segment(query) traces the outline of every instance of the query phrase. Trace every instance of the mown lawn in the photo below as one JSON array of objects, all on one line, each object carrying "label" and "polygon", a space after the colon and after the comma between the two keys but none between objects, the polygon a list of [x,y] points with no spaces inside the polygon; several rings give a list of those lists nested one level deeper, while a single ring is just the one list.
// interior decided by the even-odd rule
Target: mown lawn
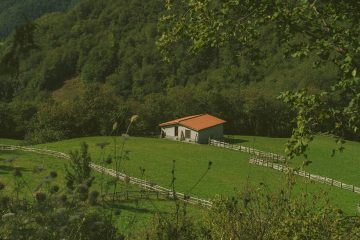
[{"label": "mown lawn", "polygon": [[[348,184],[352,184],[360,187],[360,143],[356,142],[348,141],[344,144],[345,150],[342,152],[336,152],[335,156],[332,156],[332,149],[336,149],[337,145],[332,137],[316,136],[314,140],[311,144],[308,153],[308,159],[313,162],[305,168],[306,171],[338,180]],[[265,151],[269,151],[280,154],[284,154],[285,145],[288,139],[282,138],[254,137],[255,136],[230,136],[238,144],[259,149]],[[303,158],[298,157],[290,161],[291,166],[300,166]]]},{"label": "mown lawn", "polygon": [[[266,184],[272,189],[282,186],[285,180],[282,173],[266,168],[249,164],[248,161],[249,155],[235,151],[204,145],[198,145],[153,138],[138,138],[134,137],[126,140],[125,150],[128,151],[129,160],[124,160],[121,165],[121,170],[132,176],[141,177],[140,167],[145,169],[144,178],[157,183],[165,187],[170,187],[172,178],[171,174],[174,160],[175,162],[176,189],[180,191],[204,198],[211,198],[218,194],[221,194],[230,196],[242,189],[249,183],[255,186],[261,182]],[[322,189],[328,191],[336,206],[341,208],[348,213],[354,213],[357,205],[360,199],[359,195],[348,191],[335,188],[327,185],[316,183],[311,183],[299,177],[296,191],[304,190],[318,192]],[[67,152],[71,150],[77,149],[81,142],[84,141],[88,143],[94,162],[101,162],[102,154],[100,149],[96,144],[106,142],[112,143],[105,148],[105,155],[110,154],[114,155],[112,146],[113,138],[109,137],[89,137],[87,138],[73,139],[52,143],[39,145],[39,147]],[[263,140],[268,149],[260,147],[263,145],[254,146],[266,150],[279,151],[281,141],[274,143],[273,139],[268,139],[268,142],[278,147],[271,148]],[[207,170],[209,161],[213,162],[211,168],[202,181],[193,188],[203,174]],[[119,152],[122,138],[117,138]],[[329,165],[325,165],[324,168],[332,169]],[[350,169],[353,173],[355,169]],[[248,144],[254,144],[249,141]]]}]

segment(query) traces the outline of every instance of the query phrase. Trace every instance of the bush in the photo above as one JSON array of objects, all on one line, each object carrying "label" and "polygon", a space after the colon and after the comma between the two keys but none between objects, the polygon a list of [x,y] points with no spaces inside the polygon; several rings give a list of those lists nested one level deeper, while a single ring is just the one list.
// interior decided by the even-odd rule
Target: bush
[{"label": "bush", "polygon": [[257,239],[268,240],[308,239],[325,240],[355,240],[359,239],[360,233],[360,216],[348,217],[342,211],[331,206],[325,194],[323,193],[314,194],[304,193],[299,196],[287,188],[274,192],[270,192],[264,185],[257,188],[250,188],[243,192],[232,198],[218,197],[214,200],[212,208],[200,219],[195,220],[181,211],[177,211],[169,216],[159,215],[156,216],[145,233],[140,234],[139,238],[156,239],[228,239],[251,240]]},{"label": "bush", "polygon": [[[33,240],[64,239],[76,239],[97,240],[102,239],[106,240],[119,239],[125,239],[115,227],[112,215],[108,213],[105,207],[97,208],[90,206],[97,203],[99,194],[96,190],[91,190],[91,183],[93,179],[90,175],[90,157],[87,152],[87,145],[83,143],[81,153],[78,152],[73,154],[73,168],[68,169],[69,178],[73,179],[74,191],[66,191],[66,194],[60,192],[60,187],[51,182],[57,178],[57,173],[52,170],[47,178],[49,182],[48,188],[42,188],[34,194],[32,199],[28,199],[25,195],[21,194],[26,185],[18,185],[10,196],[4,191],[0,191],[0,234],[0,239]],[[24,181],[21,174],[15,171],[18,181]],[[0,182],[0,190],[6,186]],[[88,195],[90,205],[87,203]]]}]

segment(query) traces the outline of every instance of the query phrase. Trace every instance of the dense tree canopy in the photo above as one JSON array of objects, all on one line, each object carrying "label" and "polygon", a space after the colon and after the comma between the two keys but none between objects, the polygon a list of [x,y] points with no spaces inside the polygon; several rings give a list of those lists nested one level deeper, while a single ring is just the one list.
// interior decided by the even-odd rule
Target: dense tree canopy
[{"label": "dense tree canopy", "polygon": [[298,58],[303,58],[316,56],[314,63],[315,68],[331,61],[339,70],[336,82],[328,85],[317,94],[310,94],[305,90],[294,93],[286,92],[281,95],[281,99],[297,111],[296,121],[297,125],[293,133],[293,137],[289,143],[290,156],[303,153],[314,132],[319,131],[326,131],[341,137],[346,137],[353,134],[358,134],[360,123],[359,113],[360,109],[359,101],[360,79],[356,76],[360,58],[360,3],[347,1],[298,1],[294,0],[278,1],[269,1],[265,0],[251,1],[226,0],[221,2],[212,0],[182,1],[172,1],[168,0],[164,2],[168,12],[161,19],[164,32],[157,43],[168,60],[178,42],[186,42],[189,50],[195,52],[208,47],[220,48],[230,42],[235,42],[239,44],[241,49],[251,49],[252,52],[256,52],[258,48],[256,43],[267,34],[263,29],[270,26],[276,38],[282,45],[286,53]]},{"label": "dense tree canopy", "polygon": [[[84,135],[105,134],[112,124],[112,119],[104,117],[107,121],[103,127],[78,131],[68,130],[73,123],[66,123],[64,128],[56,118],[66,112],[68,122],[87,118],[92,111],[85,101],[79,101],[79,109],[84,109],[74,116],[76,111],[70,111],[73,100],[86,98],[85,94],[95,86],[105,91],[116,103],[116,107],[108,106],[107,111],[113,115],[121,108],[121,116],[128,116],[138,113],[141,117],[137,130],[144,132],[154,132],[159,122],[191,114],[209,112],[227,120],[226,132],[275,136],[289,136],[295,123],[291,122],[296,108],[289,107],[276,98],[281,92],[304,89],[313,94],[317,94],[337,83],[343,72],[332,59],[333,51],[329,51],[331,58],[326,59],[315,51],[308,51],[305,58],[293,58],[294,49],[289,46],[298,46],[310,41],[303,36],[288,34],[286,40],[278,32],[279,26],[272,22],[259,22],[245,40],[227,37],[212,44],[204,40],[192,39],[191,35],[201,38],[201,32],[214,34],[217,38],[222,35],[204,27],[200,23],[186,18],[198,14],[207,9],[220,12],[215,15],[226,20],[228,14],[236,14],[235,1],[224,1],[219,5],[212,5],[207,1],[199,1],[200,5],[187,5],[189,1],[168,2],[167,9],[158,1],[127,0],[123,1],[108,1],[84,0],[66,13],[55,13],[47,15],[35,21],[34,40],[36,47],[25,54],[21,54],[17,57],[19,69],[17,76],[7,75],[0,76],[3,120],[13,121],[15,125],[26,123],[18,132],[14,132],[14,128],[9,128],[9,122],[1,122],[5,136],[26,136],[35,138],[39,141]],[[12,119],[18,114],[15,106],[24,101],[33,109],[24,121],[17,122]],[[10,54],[15,40],[12,35],[0,49],[1,58]],[[172,61],[164,62],[162,53],[168,53]],[[177,25],[182,29],[177,36],[172,33]],[[229,13],[218,8],[229,4]],[[349,130],[346,137],[357,137]],[[325,125],[320,125],[318,131],[326,130]],[[245,1],[250,10],[253,3]],[[40,129],[44,135],[33,134]],[[227,28],[218,28],[225,34]],[[47,109],[54,114],[44,114]],[[52,116],[54,119],[41,120]],[[296,100],[288,98],[288,103]],[[51,125],[58,121],[60,125]],[[230,21],[228,27],[235,23]]]},{"label": "dense tree canopy", "polygon": [[18,26],[19,26],[27,22],[26,21],[35,19],[47,13],[51,12],[62,11],[66,10],[75,4],[80,0],[63,0],[59,1],[55,0],[2,0],[0,3],[0,39],[4,38]]}]

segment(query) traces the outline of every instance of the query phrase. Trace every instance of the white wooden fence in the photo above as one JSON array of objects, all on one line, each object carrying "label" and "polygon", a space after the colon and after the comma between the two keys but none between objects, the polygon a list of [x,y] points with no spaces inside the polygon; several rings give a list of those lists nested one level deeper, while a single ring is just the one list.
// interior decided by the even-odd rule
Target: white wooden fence
[{"label": "white wooden fence", "polygon": [[257,157],[262,158],[273,161],[277,162],[278,161],[284,162],[286,159],[284,156],[277,154],[269,152],[266,152],[256,149],[235,144],[231,144],[226,142],[213,139],[209,139],[209,145],[214,145],[212,146],[220,147],[228,149],[235,150],[251,154],[256,156]]},{"label": "white wooden fence", "polygon": [[313,174],[303,171],[294,171],[293,168],[267,161],[257,158],[249,158],[249,163],[267,167],[280,171],[285,172],[293,171],[294,174],[302,177],[307,178],[316,182],[318,182],[344,189],[360,194],[360,188],[353,185],[346,184],[342,182],[329,178]]},{"label": "white wooden fence", "polygon": [[[150,182],[144,180],[129,176],[123,173],[92,163],[90,163],[91,168],[98,172],[114,177],[120,180],[128,182],[130,184],[136,185],[141,188],[146,190],[155,191],[171,199],[176,199],[195,205],[197,205],[209,208],[212,206],[212,202],[208,200],[198,198],[191,196],[185,195],[187,194],[177,192],[173,192],[173,190],[165,188]],[[31,147],[18,146],[8,145],[4,145],[0,144],[0,151],[17,151],[15,150],[21,151],[30,152],[38,154],[50,156],[70,160],[70,155],[60,152],[44,149],[35,148]]]}]

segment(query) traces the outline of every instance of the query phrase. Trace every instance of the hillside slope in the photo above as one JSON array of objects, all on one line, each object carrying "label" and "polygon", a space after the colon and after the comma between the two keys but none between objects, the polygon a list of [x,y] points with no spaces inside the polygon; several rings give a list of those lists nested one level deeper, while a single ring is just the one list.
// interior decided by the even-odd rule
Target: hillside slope
[{"label": "hillside slope", "polygon": [[37,18],[47,13],[59,11],[63,11],[68,9],[78,2],[78,0],[63,0],[59,1],[55,0],[2,0],[0,3],[0,39],[6,37],[15,27],[20,25],[24,23],[27,19],[32,20]]},{"label": "hillside slope", "polygon": [[[285,180],[285,176],[283,173],[263,167],[252,165],[248,163],[249,155],[241,152],[204,145],[191,144],[161,139],[151,138],[139,138],[133,137],[126,141],[125,149],[127,153],[120,167],[121,171],[133,176],[143,178],[169,188],[171,184],[173,164],[175,163],[176,189],[181,192],[204,198],[212,198],[218,194],[230,196],[241,190],[249,184],[255,186],[263,183],[273,190],[281,186]],[[101,164],[102,157],[113,156],[113,144],[108,145],[103,152],[97,144],[106,142],[111,143],[115,140],[111,137],[91,137],[85,138],[73,139],[57,142],[38,145],[37,147],[66,152],[76,149],[82,141],[88,142],[93,161]],[[297,186],[295,190],[297,193],[301,190],[318,192],[322,190],[326,191],[335,204],[349,213],[353,213],[359,198],[358,194],[353,193],[349,191],[339,189],[326,185],[307,181],[299,177]],[[337,177],[331,173],[332,166],[321,162],[323,168],[329,170],[329,177]],[[357,184],[360,176],[353,176],[352,182]],[[210,169],[207,173],[209,161],[213,162]],[[203,181],[197,182],[206,171]],[[107,166],[115,168],[114,162]],[[121,145],[118,138],[118,147],[120,151]],[[146,169],[143,173],[141,169]]]},{"label": "hillside slope", "polygon": [[[67,160],[27,152],[17,151],[0,151],[0,181],[6,185],[4,194],[11,194],[15,188],[15,183],[13,175],[14,168],[20,169],[22,174],[21,179],[27,183],[25,187],[20,195],[27,198],[32,196],[36,191],[47,189],[55,185],[59,187],[59,194],[67,194],[66,183],[66,173],[65,166],[69,166]],[[159,211],[166,213],[171,212],[174,204],[170,201],[152,199],[151,202],[141,199],[135,201],[129,200],[116,205],[116,208],[121,209],[121,216],[114,218],[116,226],[123,232],[127,234],[133,233],[135,229],[143,229],[153,216],[154,212]],[[95,179],[93,183],[93,188],[100,192],[101,181],[108,181],[113,179],[96,172],[92,172]],[[131,192],[139,191],[139,188],[127,184],[126,189]],[[200,215],[201,211],[192,206],[188,206],[192,213]],[[124,191],[125,185],[119,181],[118,192]],[[129,220],[135,218],[138,220],[133,223],[132,228],[128,228]],[[11,140],[0,139],[0,144],[10,144]],[[58,177],[49,179],[49,174],[56,171]],[[8,163],[7,159],[15,159],[12,163]]]},{"label": "hillside slope", "polygon": [[[122,121],[133,114],[141,115],[138,131],[142,133],[155,131],[159,122],[188,115],[207,112],[227,120],[226,132],[233,134],[237,133],[253,135],[284,136],[291,134],[293,112],[276,98],[281,91],[308,88],[312,93],[328,87],[337,79],[337,70],[329,63],[315,65],[318,60],[314,55],[304,59],[293,59],[273,34],[271,25],[262,29],[264,37],[253,44],[256,51],[247,49],[234,43],[230,43],[219,49],[205,49],[197,55],[191,54],[185,50],[186,42],[174,46],[175,52],[171,63],[165,63],[157,48],[156,43],[164,26],[158,26],[158,19],[162,16],[164,9],[161,1],[126,0],[122,1],[111,0],[107,1],[83,0],[69,12],[49,14],[36,21],[35,42],[40,47],[20,57],[20,67],[18,76],[0,76],[0,110],[6,117],[0,123],[2,136],[22,138],[26,137],[37,142],[89,135],[108,134],[114,121]],[[83,88],[74,93],[78,99],[88,99],[86,89],[105,89],[105,94],[97,98],[108,97],[104,102],[114,103],[106,109],[98,109],[108,114],[95,130],[74,125],[89,121],[92,109],[87,105],[75,106],[71,100],[56,98],[55,104],[51,93],[65,87],[61,95],[66,97],[65,93],[69,79],[77,79],[83,83]],[[33,137],[39,129],[44,132],[41,136]],[[102,92],[97,90],[91,90],[91,94]],[[4,55],[7,50],[7,45],[2,50]],[[9,127],[15,122],[16,127]]]},{"label": "hillside slope", "polygon": [[[332,157],[332,150],[338,148],[333,138],[326,136],[316,136],[313,143],[312,143],[307,151],[308,159],[312,162],[304,168],[306,171],[323,176],[334,178],[334,179],[358,186],[360,186],[360,157],[359,159],[360,151],[360,146],[359,142],[347,141],[343,146],[345,151],[341,152],[337,152]],[[234,142],[236,142],[241,145],[255,148],[261,150],[285,155],[285,146],[288,140],[287,138],[272,138],[249,136],[231,136]],[[297,167],[301,165],[304,159],[303,157],[297,157],[291,160],[290,164],[295,167]]]}]

